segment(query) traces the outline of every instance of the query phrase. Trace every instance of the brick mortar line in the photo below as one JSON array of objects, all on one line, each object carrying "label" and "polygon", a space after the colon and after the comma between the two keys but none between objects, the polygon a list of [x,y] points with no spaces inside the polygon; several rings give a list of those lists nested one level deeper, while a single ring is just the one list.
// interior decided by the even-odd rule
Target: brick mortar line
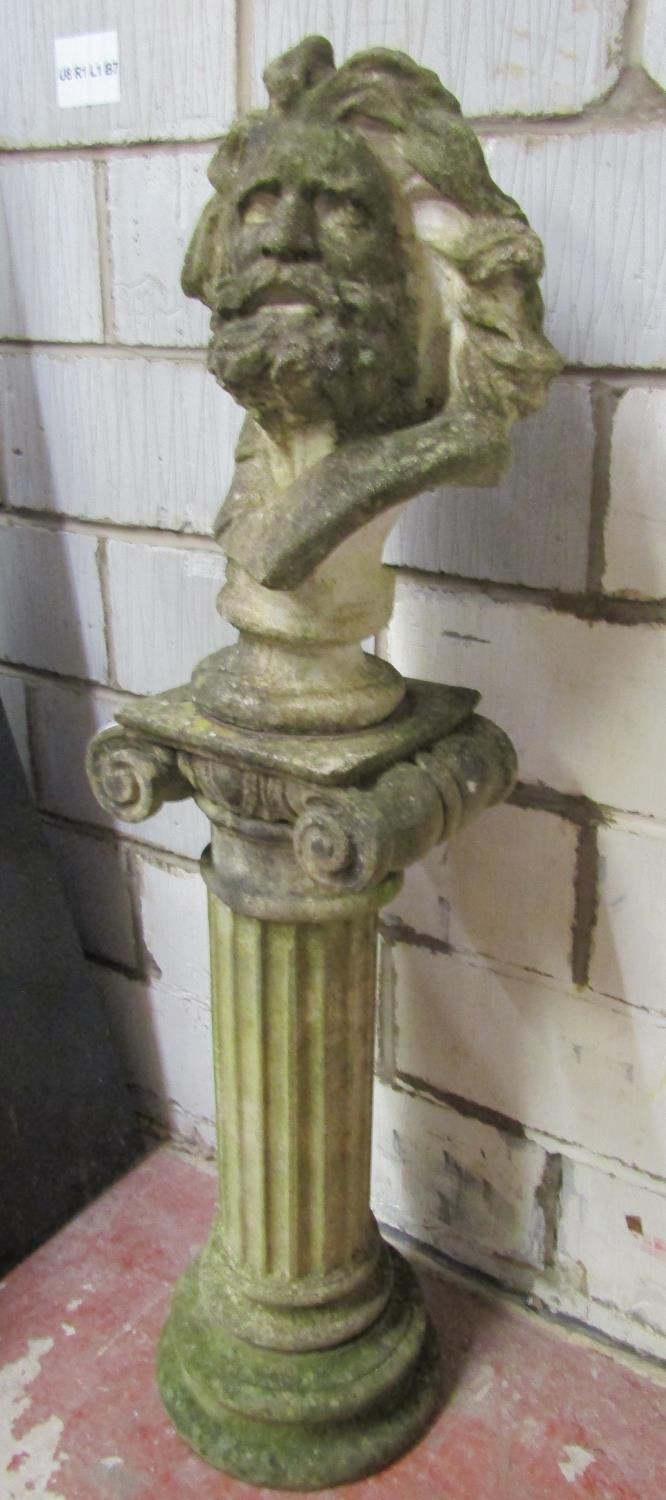
[{"label": "brick mortar line", "polygon": [[[608,1167],[617,1166],[639,1184],[644,1180],[648,1184],[663,1185],[666,1179],[643,1168],[638,1168],[618,1157],[598,1152],[591,1153],[573,1140],[558,1137],[545,1131],[533,1128],[469,1099],[439,1089],[428,1081],[396,1069],[393,1077],[381,1077],[380,1081],[397,1091],[422,1099],[426,1102],[451,1108],[463,1118],[471,1118],[522,1140],[530,1140],[551,1154],[560,1155],[569,1160],[579,1160],[577,1153],[582,1149],[591,1164],[598,1161],[604,1176],[616,1176]],[[464,1105],[462,1109],[457,1109],[453,1099]],[[501,1125],[498,1121],[506,1121],[506,1125]]]},{"label": "brick mortar line", "polygon": [[96,547],[96,567],[99,584],[102,607],[104,641],[107,661],[107,672],[110,684],[117,685],[118,679],[116,667],[116,653],[113,635],[111,595],[106,537],[99,536]]},{"label": "brick mortar line", "polygon": [[200,874],[200,861],[195,857],[165,849],[160,845],[155,845],[137,836],[126,833],[124,828],[118,829],[108,825],[90,823],[83,819],[69,817],[42,806],[39,814],[50,826],[96,840],[131,857],[135,856],[145,858],[146,862],[159,868],[190,874]]},{"label": "brick mortar line", "polygon": [[124,344],[120,342],[56,341],[22,338],[12,335],[0,336],[0,355],[7,354],[42,353],[47,354],[94,357],[102,356],[111,359],[128,358],[153,360],[162,359],[199,364],[205,373],[206,345],[194,346],[176,346],[145,344]]},{"label": "brick mortar line", "polygon": [[[614,827],[616,819],[630,818],[632,823],[645,824],[645,837],[666,839],[666,820],[653,819],[649,814],[626,813],[622,810],[591,802],[587,799],[572,797],[543,786],[519,783],[519,787],[509,800],[509,804],[526,811],[543,812],[560,817],[578,827],[604,825]],[[23,681],[27,687],[38,686],[44,681],[61,683],[65,689],[88,689],[89,684],[82,684],[80,679],[64,679],[38,669],[23,669],[0,660],[0,672]],[[118,837],[118,832],[96,824],[88,824],[84,822],[80,825],[100,837]],[[104,686],[104,690],[115,697],[133,701],[137,696],[122,689]],[[121,832],[120,836],[132,845],[143,842],[134,835],[126,835]],[[586,817],[577,804],[588,803],[590,811]],[[171,851],[165,851],[170,858],[181,859],[180,855]],[[195,857],[182,855],[183,859],[196,865]],[[163,848],[146,843],[147,848]],[[65,821],[77,823],[76,819],[65,818]],[[443,945],[450,952],[449,946]]]},{"label": "brick mortar line", "polygon": [[101,539],[126,541],[134,545],[144,544],[207,553],[221,560],[223,553],[213,537],[201,532],[177,531],[166,528],[150,527],[76,516],[53,511],[37,511],[16,507],[0,513],[0,535],[3,528],[13,525],[24,526],[53,534],[80,535],[93,535]]},{"label": "brick mortar line", "polygon": [[499,604],[519,604],[543,609],[592,624],[603,623],[629,626],[666,623],[666,598],[634,599],[621,595],[590,593],[569,593],[563,590],[542,588],[518,583],[505,583],[486,578],[481,579],[442,572],[431,572],[404,564],[390,564],[398,579],[432,591],[459,597],[476,594]]},{"label": "brick mortar line", "polygon": [[59,673],[51,669],[36,667],[28,663],[18,663],[0,658],[0,674],[22,679],[28,685],[38,686],[42,684],[51,684],[62,687],[68,691],[75,692],[82,696],[92,690],[123,701],[132,702],[146,694],[135,693],[125,688],[116,688],[111,684],[92,679],[77,677],[72,674]]},{"label": "brick mortar line", "polygon": [[[543,1296],[557,1290],[557,1283],[552,1281],[553,1269],[528,1267],[543,1295],[508,1283],[502,1277],[503,1264],[507,1264],[514,1270],[525,1270],[525,1263],[509,1257],[503,1260],[495,1251],[488,1251],[498,1267],[496,1274],[464,1261],[405,1231],[380,1219],[379,1223],[385,1237],[420,1263],[420,1269],[433,1275],[444,1275],[491,1302],[510,1305],[514,1314],[548,1323],[549,1331],[570,1346],[572,1339],[586,1347],[589,1353],[590,1345],[643,1379],[661,1387],[666,1383],[663,1360],[660,1355],[638,1347],[627,1340],[620,1340],[598,1326],[545,1301]],[[653,1329],[628,1312],[599,1298],[588,1297],[589,1306],[611,1311],[626,1324],[628,1336],[632,1326]],[[663,1343],[663,1332],[656,1330]]]},{"label": "brick mortar line", "polygon": [[615,412],[620,395],[618,391],[612,391],[600,381],[596,380],[591,384],[591,402],[594,439],[590,493],[590,509],[588,529],[588,552],[586,576],[586,590],[591,593],[601,593],[603,589],[603,579],[605,571],[605,528],[611,500],[610,464],[611,460],[611,441]]},{"label": "brick mortar line", "polygon": [[536,968],[474,950],[457,949],[426,932],[422,933],[395,918],[380,918],[379,929],[383,942],[391,949],[395,947],[423,949],[431,952],[434,957],[451,957],[477,972],[488,973],[498,979],[513,980],[521,984],[537,983],[547,993],[556,997],[564,995],[577,1003],[584,1002],[605,1012],[636,1014],[656,1020],[660,1025],[664,1024],[664,1010],[629,1001],[595,988],[586,982],[579,982],[572,978],[558,978]]},{"label": "brick mortar line", "polygon": [[[580,795],[566,793],[541,783],[518,782],[507,803],[526,811],[545,812],[581,827],[605,826],[622,830],[627,819],[634,825],[645,825],[645,835],[637,832],[636,836],[666,838],[666,820],[651,814],[600,802]],[[26,663],[17,663],[0,657],[0,674],[23,681],[27,687],[52,684],[82,696],[90,691],[129,703],[149,695],[109,683],[58,672]]]},{"label": "brick mortar line", "polygon": [[252,90],[253,77],[252,62],[252,40],[253,36],[252,19],[252,4],[247,5],[244,0],[235,0],[235,24],[236,70],[235,76],[236,92],[236,106],[239,113],[245,113],[253,107]]},{"label": "brick mortar line", "polygon": [[589,987],[593,947],[600,900],[600,865],[596,827],[592,823],[579,828],[576,851],[574,877],[574,909],[571,933],[571,972],[574,983],[583,987]]},{"label": "brick mortar line", "polygon": [[113,268],[111,246],[107,164],[105,160],[94,160],[94,189],[99,261],[99,274],[102,314],[102,323],[104,339],[107,344],[113,345],[116,341],[114,321],[113,290]]},{"label": "brick mortar line", "polygon": [[[498,604],[516,604],[543,609],[592,624],[603,623],[620,626],[659,625],[666,623],[666,597],[637,599],[618,594],[594,592],[569,593],[563,590],[542,588],[520,583],[508,583],[443,572],[432,572],[405,564],[389,564],[398,580],[440,593],[460,597],[467,595],[480,596]],[[16,507],[0,511],[0,526],[29,526],[41,531],[74,535],[90,534],[134,545],[138,543],[206,553],[221,560],[224,554],[213,537],[201,532],[180,531],[157,527],[133,526],[129,523],[82,517],[57,512],[37,511]]]},{"label": "brick mortar line", "polygon": [[[623,131],[635,134],[659,125],[666,114],[666,96],[641,65],[627,64],[621,71],[618,79],[603,96],[592,99],[580,109],[529,114],[513,113],[465,115],[466,121],[482,140],[489,136],[538,136],[611,134]],[[133,154],[160,154],[213,151],[232,123],[232,116],[217,133],[202,137],[181,136],[170,138],[139,137],[121,142],[110,141],[30,144],[0,147],[0,161],[45,161],[98,160],[100,156],[121,157]],[[237,84],[239,88],[239,112],[251,106],[240,97],[246,93],[247,80],[238,77],[242,69],[237,67]],[[248,45],[242,21],[239,30],[243,55]],[[625,86],[628,76],[633,84],[631,91]]]},{"label": "brick mortar line", "polygon": [[[205,369],[207,345],[128,344],[117,340],[96,342],[71,340],[49,340],[0,334],[0,354],[53,353],[75,357],[82,356],[154,360],[161,359],[195,363]],[[597,381],[615,385],[641,388],[666,385],[666,369],[660,367],[565,364],[557,379],[589,383]]]}]

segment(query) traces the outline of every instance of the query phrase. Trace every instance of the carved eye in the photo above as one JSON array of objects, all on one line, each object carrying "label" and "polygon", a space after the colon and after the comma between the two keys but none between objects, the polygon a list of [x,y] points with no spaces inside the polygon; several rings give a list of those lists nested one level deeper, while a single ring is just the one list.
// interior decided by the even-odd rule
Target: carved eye
[{"label": "carved eye", "polygon": [[361,229],[367,225],[368,219],[367,211],[364,205],[346,195],[323,190],[317,193],[315,200],[315,208],[319,220],[327,225],[345,230]]},{"label": "carved eye", "polygon": [[272,217],[279,201],[280,195],[278,189],[257,189],[246,198],[241,206],[241,217],[244,224],[260,224],[269,221]]}]

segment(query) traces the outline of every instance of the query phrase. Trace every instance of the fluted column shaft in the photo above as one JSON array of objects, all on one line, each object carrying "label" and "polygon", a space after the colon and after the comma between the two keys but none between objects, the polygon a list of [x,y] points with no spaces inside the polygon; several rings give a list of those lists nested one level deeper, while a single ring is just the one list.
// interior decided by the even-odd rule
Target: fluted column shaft
[{"label": "fluted column shaft", "polygon": [[295,923],[267,921],[233,912],[212,893],[209,899],[213,982],[214,1044],[219,1150],[222,1239],[230,1264],[257,1282],[328,1273],[367,1252],[371,1233],[369,1197],[375,978],[376,914],[327,922]]}]

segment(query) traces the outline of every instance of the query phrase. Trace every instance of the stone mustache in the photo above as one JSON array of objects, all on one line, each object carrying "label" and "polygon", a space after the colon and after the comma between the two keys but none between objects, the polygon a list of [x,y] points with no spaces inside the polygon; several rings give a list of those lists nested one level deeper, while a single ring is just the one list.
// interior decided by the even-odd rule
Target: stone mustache
[{"label": "stone mustache", "polygon": [[438,77],[398,52],[366,51],[336,68],[328,41],[312,36],[272,64],[264,74],[271,104],[235,123],[209,166],[214,193],[195,229],[183,272],[183,287],[212,310],[209,370],[246,410],[231,488],[215,525],[229,562],[218,608],[238,629],[238,641],[198,664],[189,684],[132,703],[89,747],[89,774],[98,798],[114,814],[133,821],[151,816],[165,799],[194,796],[213,826],[201,870],[209,888],[220,1205],[210,1241],[179,1285],[159,1350],[159,1381],[165,1403],[180,1431],[210,1462],[256,1484],[305,1489],[346,1482],[379,1468],[414,1442],[433,1416],[439,1392],[435,1343],[413,1274],[381,1240],[369,1203],[377,912],[399,889],[403,870],[475,813],[509,795],[516,760],[507,735],[476,713],[477,692],[404,680],[391,665],[361,648],[392,615],[393,579],[380,554],[399,505],[428,486],[496,483],[509,457],[508,436],[514,420],[539,406],[560,360],[542,333],[541,247],[519,207],[492,182],[477,140]]}]

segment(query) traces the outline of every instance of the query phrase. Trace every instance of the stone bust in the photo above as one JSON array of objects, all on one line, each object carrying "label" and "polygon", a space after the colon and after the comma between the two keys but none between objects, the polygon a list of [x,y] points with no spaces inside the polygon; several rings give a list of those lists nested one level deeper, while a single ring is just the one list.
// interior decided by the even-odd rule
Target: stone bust
[{"label": "stone bust", "polygon": [[267,590],[293,591],[355,530],[427,487],[445,483],[496,484],[509,458],[508,433],[515,419],[538,407],[561,361],[542,333],[542,304],[537,282],[543,266],[541,245],[518,206],[492,182],[479,144],[455,100],[434,74],[398,52],[377,49],[356,55],[336,69],[329,42],[312,36],[274,62],[265,72],[270,108],[240,118],[223,139],[208,170],[215,191],[196,227],[185,261],[183,287],[212,310],[209,369],[249,412],[238,444],[234,480],[215,527],[230,561]]}]

